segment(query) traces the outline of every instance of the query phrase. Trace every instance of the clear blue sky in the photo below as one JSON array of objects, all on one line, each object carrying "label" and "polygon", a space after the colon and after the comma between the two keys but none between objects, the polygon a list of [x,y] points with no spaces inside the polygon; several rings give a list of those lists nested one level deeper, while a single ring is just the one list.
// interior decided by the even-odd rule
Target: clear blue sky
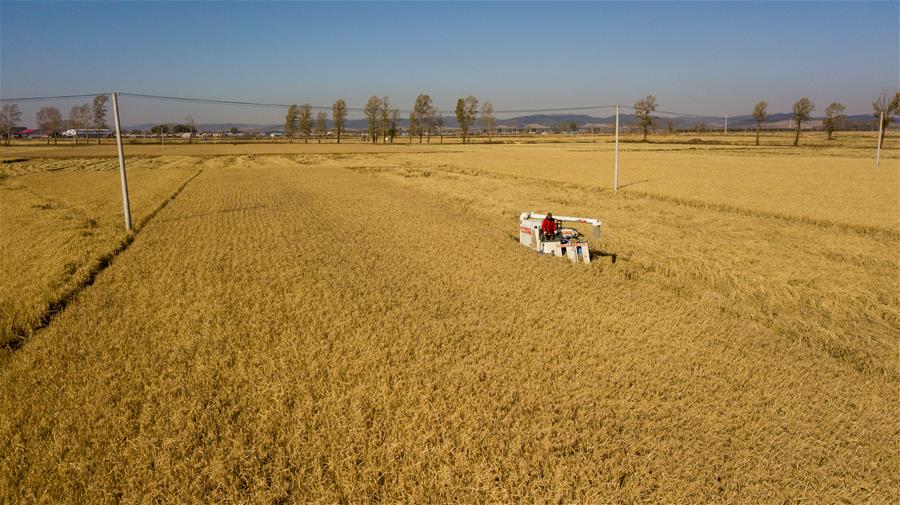
[{"label": "clear blue sky", "polygon": [[[644,95],[655,94],[662,109],[714,115],[747,114],[757,100],[768,99],[771,112],[786,111],[799,96],[810,96],[820,114],[832,100],[847,104],[849,113],[870,113],[871,103],[883,88],[896,89],[900,80],[900,1],[884,2],[789,2],[477,3],[399,3],[67,2],[3,2],[0,6],[0,95],[6,97],[89,93],[114,90],[141,93],[270,102],[329,105],[339,98],[360,107],[371,94],[388,95],[399,107],[409,107],[418,93],[429,93],[441,108],[451,109],[457,97],[472,94],[500,109],[559,107],[614,103],[630,104]],[[122,106],[125,124],[178,120],[191,112],[201,121],[279,122],[284,111],[275,110],[174,105],[132,100]],[[22,104],[26,122],[32,124],[36,104]],[[54,103],[66,114],[71,102]]]}]

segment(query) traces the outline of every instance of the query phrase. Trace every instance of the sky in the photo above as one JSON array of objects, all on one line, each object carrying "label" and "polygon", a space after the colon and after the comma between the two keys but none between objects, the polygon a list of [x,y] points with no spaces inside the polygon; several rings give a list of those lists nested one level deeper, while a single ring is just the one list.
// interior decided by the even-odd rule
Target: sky
[{"label": "sky", "polygon": [[[457,97],[471,95],[492,102],[497,110],[572,107],[633,102],[652,93],[663,110],[718,116],[748,114],[758,100],[768,100],[770,112],[787,112],[798,97],[807,96],[817,104],[815,116],[834,100],[846,104],[848,114],[870,113],[872,101],[883,91],[900,88],[900,1],[878,2],[456,2],[327,2],[0,2],[0,98],[88,94],[112,91],[274,103],[307,103],[325,107],[342,98],[352,107],[362,107],[369,95],[390,96],[395,107],[410,108],[417,94],[429,93],[441,109],[453,110]],[[120,105],[124,125],[181,120],[190,113],[200,122],[280,122],[285,112],[279,109],[178,104],[122,97]],[[75,101],[21,104],[24,124],[33,125],[37,107],[53,104],[66,114]],[[608,111],[586,112],[606,116]]]}]

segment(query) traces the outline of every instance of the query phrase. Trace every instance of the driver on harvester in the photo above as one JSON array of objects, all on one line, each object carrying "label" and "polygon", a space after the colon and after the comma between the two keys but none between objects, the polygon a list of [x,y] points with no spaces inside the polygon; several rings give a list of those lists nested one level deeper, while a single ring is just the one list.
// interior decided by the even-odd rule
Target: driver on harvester
[{"label": "driver on harvester", "polygon": [[541,224],[541,230],[542,240],[552,240],[556,238],[558,233],[556,221],[553,218],[552,213],[548,212],[546,216],[543,220]]}]

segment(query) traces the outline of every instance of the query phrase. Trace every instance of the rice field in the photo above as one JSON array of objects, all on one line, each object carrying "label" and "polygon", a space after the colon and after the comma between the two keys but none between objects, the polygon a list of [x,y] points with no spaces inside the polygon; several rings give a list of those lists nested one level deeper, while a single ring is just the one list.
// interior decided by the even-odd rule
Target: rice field
[{"label": "rice field", "polygon": [[[9,148],[2,157],[24,159],[1,167],[3,333],[11,344],[0,358],[0,502],[278,503],[339,502],[839,502],[895,503],[900,500],[898,407],[900,311],[900,150],[892,138],[879,171],[856,141],[814,148],[624,143],[618,195],[611,191],[611,147],[607,142],[480,145],[256,145],[130,146],[129,174],[137,233],[123,234],[113,147]],[[596,217],[605,223],[589,267],[537,255],[517,243],[517,216],[523,209]]]},{"label": "rice field", "polygon": [[[30,336],[35,328],[45,324],[45,316],[87,281],[112,252],[123,247],[128,238],[124,232],[119,193],[119,179],[116,160],[107,157],[69,160],[38,160],[10,163],[7,177],[0,182],[0,208],[3,238],[0,242],[0,255],[3,259],[3,295],[0,299],[0,345],[19,343]],[[131,201],[137,224],[196,172],[196,160],[173,158],[135,159],[128,172],[134,188]]]}]

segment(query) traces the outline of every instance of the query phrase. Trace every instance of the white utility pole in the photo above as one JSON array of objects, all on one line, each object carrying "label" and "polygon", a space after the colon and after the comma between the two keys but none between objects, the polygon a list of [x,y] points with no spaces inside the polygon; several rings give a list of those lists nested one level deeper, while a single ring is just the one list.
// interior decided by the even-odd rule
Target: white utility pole
[{"label": "white utility pole", "polygon": [[112,95],[112,102],[118,153],[122,194],[123,198],[123,206],[126,232],[132,231],[132,227],[129,196],[128,191],[125,167],[125,162],[121,132],[120,119],[117,100],[118,93],[113,92]]},{"label": "white utility pole", "polygon": [[726,114],[725,116],[724,133],[727,134],[728,117]]},{"label": "white utility pole", "polygon": [[619,147],[619,104],[616,107],[615,132],[615,144],[614,167],[614,192],[618,192],[618,169]]},{"label": "white utility pole", "polygon": [[884,112],[882,111],[880,115],[879,127],[879,131],[877,140],[876,163],[876,168],[878,168],[880,164],[880,155],[882,140],[882,133]]}]

